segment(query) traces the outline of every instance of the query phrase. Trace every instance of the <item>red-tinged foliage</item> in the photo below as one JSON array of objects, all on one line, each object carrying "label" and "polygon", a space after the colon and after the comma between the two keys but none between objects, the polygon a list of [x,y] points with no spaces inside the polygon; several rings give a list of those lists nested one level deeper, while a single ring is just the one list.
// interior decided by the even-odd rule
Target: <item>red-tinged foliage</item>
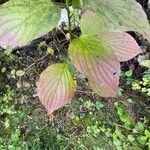
[{"label": "red-tinged foliage", "polygon": [[56,64],[50,65],[47,69],[43,71],[38,82],[37,83],[37,90],[40,100],[44,106],[47,110],[47,113],[50,114],[55,110],[63,106],[64,106],[71,101],[74,96],[74,94],[76,87],[76,83],[73,79],[67,67],[69,65],[61,63],[60,64]]}]

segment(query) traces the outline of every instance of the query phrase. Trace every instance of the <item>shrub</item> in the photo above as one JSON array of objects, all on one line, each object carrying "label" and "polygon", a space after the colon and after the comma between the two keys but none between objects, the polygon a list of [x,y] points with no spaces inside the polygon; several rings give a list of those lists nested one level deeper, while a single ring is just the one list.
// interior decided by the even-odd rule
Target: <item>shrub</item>
[{"label": "shrub", "polygon": [[[55,27],[60,16],[60,12],[62,7],[66,8],[68,19],[68,25],[69,39],[70,43],[68,49],[69,61],[65,59],[60,63],[50,65],[47,69],[43,71],[37,84],[37,90],[40,100],[47,110],[47,114],[51,114],[55,110],[65,105],[73,99],[76,88],[76,80],[74,79],[69,67],[68,62],[73,64],[80,73],[87,77],[89,85],[94,92],[103,97],[115,97],[117,94],[120,72],[120,62],[125,61],[134,57],[142,51],[134,39],[124,31],[133,31],[138,32],[150,41],[150,29],[146,15],[140,5],[133,0],[72,0],[70,5],[69,0],[67,0],[63,3],[57,3],[50,0],[25,0],[27,1],[19,0],[11,0],[0,6],[0,45],[5,48],[10,47],[14,48],[26,45],[32,40],[42,36],[51,30]],[[79,36],[75,35],[72,31],[79,20],[79,22],[82,34]],[[80,20],[80,15],[76,13],[78,9],[85,10],[85,11]],[[70,11],[69,5],[73,6],[74,10]]]}]

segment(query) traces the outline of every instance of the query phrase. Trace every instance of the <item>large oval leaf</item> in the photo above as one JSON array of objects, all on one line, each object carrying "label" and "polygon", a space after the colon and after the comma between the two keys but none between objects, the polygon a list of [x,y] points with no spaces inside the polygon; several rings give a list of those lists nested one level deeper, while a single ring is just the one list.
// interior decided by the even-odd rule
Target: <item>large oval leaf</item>
[{"label": "large oval leaf", "polygon": [[119,82],[120,68],[120,64],[115,55],[112,51],[110,47],[104,41],[98,37],[94,35],[82,35],[81,37],[74,39],[71,43],[69,47],[69,55],[71,59],[75,65],[78,70],[87,77],[91,85],[91,88],[98,94],[104,97],[112,97],[116,96]]},{"label": "large oval leaf", "polygon": [[83,34],[87,34],[94,33],[92,34],[107,30],[106,25],[104,23],[103,19],[96,14],[95,12],[91,11],[90,12],[89,10],[85,12],[82,16],[81,21],[80,19],[80,24],[81,30]]},{"label": "large oval leaf", "polygon": [[129,35],[129,34],[122,32],[102,32],[99,34],[102,39],[103,39],[108,43],[115,54],[117,58],[120,62],[129,60],[130,59],[131,59],[143,51],[141,49],[138,45],[134,38]]},{"label": "large oval leaf", "polygon": [[59,18],[60,10],[49,0],[21,0],[11,0],[6,3],[0,6],[0,45],[6,48],[8,46],[12,47],[21,46],[25,45],[30,41],[44,35],[45,34],[55,27],[56,23]]},{"label": "large oval leaf", "polygon": [[[90,0],[84,0],[84,4],[87,10],[91,10],[97,18],[99,17],[103,22],[103,25],[104,23],[106,29],[112,31],[135,31],[140,33],[147,38],[150,42],[150,27],[148,22],[147,17],[145,13],[140,4],[139,4],[134,0]],[[93,23],[96,23],[96,20],[93,22],[90,21],[94,19],[94,18],[90,18],[91,15],[88,16],[90,17],[87,17],[90,12],[87,11],[85,15],[83,17],[84,20],[83,23],[90,24],[85,22],[91,22],[91,25],[92,26],[94,26]],[[99,19],[97,19],[98,23],[99,21]]]},{"label": "large oval leaf", "polygon": [[64,106],[69,102],[72,100],[76,87],[76,83],[72,77],[68,69],[68,65],[67,64],[59,63],[60,64],[55,64],[51,65],[45,70],[43,72],[40,77],[39,81],[37,83],[37,89],[38,95],[40,100],[47,110],[48,114],[50,114],[57,109]]}]

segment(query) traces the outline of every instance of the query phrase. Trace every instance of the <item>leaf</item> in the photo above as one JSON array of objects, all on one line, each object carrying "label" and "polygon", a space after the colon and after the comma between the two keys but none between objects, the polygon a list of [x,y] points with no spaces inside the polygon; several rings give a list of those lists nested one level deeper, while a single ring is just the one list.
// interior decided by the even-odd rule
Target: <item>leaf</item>
[{"label": "leaf", "polygon": [[135,139],[133,135],[128,135],[128,137],[127,137],[130,142],[133,143],[131,142],[135,141]]},{"label": "leaf", "polygon": [[117,57],[117,58],[120,62],[129,60],[130,59],[131,59],[137,55],[142,52],[142,51],[135,40],[134,39],[133,37],[132,37],[128,34],[124,32],[103,32],[99,34],[101,35],[100,36],[107,42],[108,42],[113,51]]},{"label": "leaf", "polygon": [[133,75],[133,71],[131,70],[125,72],[126,77],[128,77],[128,78],[132,76]]},{"label": "leaf", "polygon": [[18,70],[17,72],[16,70],[16,76],[20,77],[24,75],[26,73],[22,70]]},{"label": "leaf", "polygon": [[145,60],[141,62],[140,65],[145,67],[150,68],[150,60]]},{"label": "leaf", "polygon": [[145,145],[147,139],[146,136],[138,136],[137,139],[140,144]]},{"label": "leaf", "polygon": [[115,134],[121,139],[125,138],[124,137],[124,136],[121,131],[119,127],[116,126],[115,129]]},{"label": "leaf", "polygon": [[72,77],[68,69],[68,65],[63,63],[57,63],[59,64],[55,64],[51,65],[45,70],[43,72],[40,76],[40,78],[38,82],[37,83],[37,92],[40,100],[47,110],[48,114],[50,114],[57,109],[64,106],[72,100],[76,87],[76,83]]},{"label": "leaf", "polygon": [[113,137],[113,142],[114,144],[117,148],[118,149],[120,150],[120,145],[121,147],[122,143],[120,139],[119,140],[117,136],[114,132]]},{"label": "leaf", "polygon": [[78,70],[88,78],[90,85],[94,92],[104,97],[113,97],[117,95],[117,90],[119,82],[120,68],[120,64],[117,59],[115,55],[111,50],[109,46],[107,45],[105,41],[94,35],[83,35],[78,38],[74,39],[70,44],[69,49],[69,55],[72,61]]},{"label": "leaf", "polygon": [[97,101],[95,105],[96,109],[99,110],[105,106],[105,105],[98,101]]},{"label": "leaf", "polygon": [[54,56],[54,50],[50,47],[48,47],[47,50],[47,54],[51,54],[49,55]]},{"label": "leaf", "polygon": [[[90,0],[84,0],[84,5],[86,10],[88,10],[84,16],[83,17],[88,16],[89,11],[92,11],[97,18],[101,18],[97,20],[97,22],[103,21],[101,23],[104,25],[107,30],[112,31],[135,31],[140,33],[147,38],[150,42],[150,28],[147,17],[144,11],[139,3],[138,3],[134,0]],[[91,14],[89,17],[86,17],[86,22],[84,21],[86,24],[94,27],[93,23],[97,23],[96,22],[96,19],[95,20],[95,22],[91,21],[91,19],[94,20],[94,18],[90,18]],[[98,28],[99,26],[101,29],[101,25],[100,25],[96,27]]]},{"label": "leaf", "polygon": [[118,89],[118,96],[122,96],[123,95],[123,91],[124,91],[120,86]]},{"label": "leaf", "polygon": [[144,130],[144,126],[141,122],[137,122],[135,126],[135,129],[140,132],[143,132]]},{"label": "leaf", "polygon": [[80,22],[81,30],[83,34],[97,33],[101,31],[105,31],[106,29],[106,28],[102,19],[103,18],[100,18],[97,14],[93,12],[88,10],[89,11],[87,11],[83,14],[81,19]]},{"label": "leaf", "polygon": [[7,68],[5,67],[4,66],[1,70],[2,73],[6,72]]},{"label": "leaf", "polygon": [[144,133],[148,139],[149,137],[150,139],[150,131],[146,130],[145,129]]},{"label": "leaf", "polygon": [[72,0],[72,5],[74,9],[78,9],[83,8],[83,0]]},{"label": "leaf", "polygon": [[49,0],[25,0],[27,1],[21,0],[11,0],[0,6],[0,45],[4,47],[5,48],[8,46],[13,48],[19,46],[23,46],[27,44],[28,42],[33,40],[42,36],[54,28],[57,23],[58,18],[59,20],[59,16],[60,10]]}]

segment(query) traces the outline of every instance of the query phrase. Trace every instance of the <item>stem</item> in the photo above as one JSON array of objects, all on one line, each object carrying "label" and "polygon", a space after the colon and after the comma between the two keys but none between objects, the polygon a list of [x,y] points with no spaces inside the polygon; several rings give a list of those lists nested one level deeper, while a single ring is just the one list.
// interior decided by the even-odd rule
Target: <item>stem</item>
[{"label": "stem", "polygon": [[68,24],[69,28],[70,40],[73,39],[71,37],[72,33],[71,28],[71,14],[69,8],[69,0],[66,0],[66,8],[68,16]]},{"label": "stem", "polygon": [[20,80],[21,85],[23,88],[23,84],[22,79],[24,75],[35,65],[37,64],[35,63],[37,63],[44,59],[49,55],[47,54],[46,54],[40,58],[30,65],[24,70],[25,74],[22,76],[21,76],[19,80]]},{"label": "stem", "polygon": [[55,2],[51,1],[56,5],[61,7],[65,7],[65,5],[66,4],[57,2],[53,1]]},{"label": "stem", "polygon": [[35,64],[42,60],[46,58],[49,54],[46,54],[40,58],[33,63],[24,70],[24,72],[28,72]]},{"label": "stem", "polygon": [[[125,126],[117,124],[114,124],[114,125],[125,129],[129,131],[133,131],[133,129],[125,127]],[[137,133],[142,135],[142,133],[138,132]]]}]

